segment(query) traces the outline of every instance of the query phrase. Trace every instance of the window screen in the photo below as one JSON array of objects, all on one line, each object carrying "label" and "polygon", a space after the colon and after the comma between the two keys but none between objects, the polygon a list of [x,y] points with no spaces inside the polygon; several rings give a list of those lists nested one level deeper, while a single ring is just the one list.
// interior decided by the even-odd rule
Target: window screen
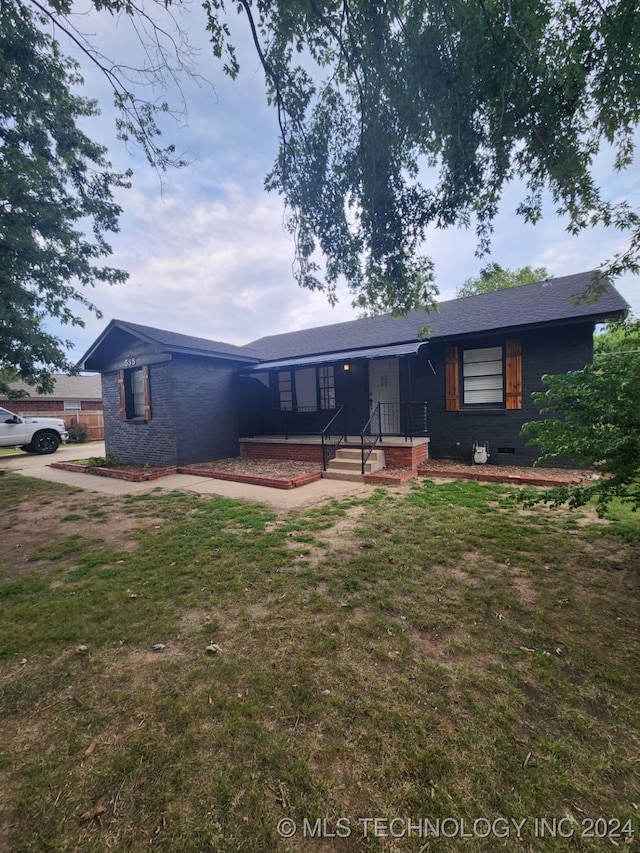
[{"label": "window screen", "polygon": [[503,355],[502,346],[486,348],[465,350],[463,354],[463,398],[464,404],[486,404],[497,403],[502,404],[504,400],[503,381]]}]

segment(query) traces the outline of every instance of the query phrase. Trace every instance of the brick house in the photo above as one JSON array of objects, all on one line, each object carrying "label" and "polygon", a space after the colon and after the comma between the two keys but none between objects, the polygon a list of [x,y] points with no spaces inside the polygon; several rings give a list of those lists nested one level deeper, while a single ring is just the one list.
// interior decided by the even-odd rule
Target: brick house
[{"label": "brick house", "polygon": [[49,394],[38,394],[34,387],[22,382],[9,383],[11,390],[21,392],[27,395],[16,400],[10,400],[6,398],[0,398],[0,405],[13,410],[18,410],[26,416],[38,415],[43,416],[55,413],[102,410],[102,394],[100,377],[95,375],[87,376],[70,376],[63,374],[53,374],[54,390]]},{"label": "brick house", "polygon": [[594,273],[582,273],[486,294],[441,302],[436,313],[411,312],[402,318],[385,315],[265,337],[241,347],[113,320],[81,360],[82,369],[102,373],[106,450],[122,461],[180,465],[240,454],[318,460],[325,468],[338,446],[359,448],[363,456],[384,445],[387,467],[412,467],[428,455],[471,459],[473,444],[488,444],[491,463],[532,465],[538,454],[519,433],[523,424],[540,416],[530,394],[542,389],[542,375],[580,369],[592,359],[594,324],[626,315],[628,304],[608,283],[596,301],[576,303],[575,299],[593,279]]}]

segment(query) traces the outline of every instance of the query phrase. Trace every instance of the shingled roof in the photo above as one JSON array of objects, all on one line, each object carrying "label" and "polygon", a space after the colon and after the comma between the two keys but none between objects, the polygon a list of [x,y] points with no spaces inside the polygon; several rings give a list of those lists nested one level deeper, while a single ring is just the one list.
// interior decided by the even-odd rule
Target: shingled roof
[{"label": "shingled roof", "polygon": [[29,385],[24,382],[15,382],[8,384],[12,391],[26,392],[30,397],[49,400],[93,400],[97,401],[102,399],[101,381],[99,376],[94,375],[88,376],[69,376],[65,374],[54,374],[52,378],[54,382],[54,391],[49,394],[38,394],[34,385]]},{"label": "shingled roof", "polygon": [[628,304],[610,284],[605,283],[603,291],[595,301],[575,302],[597,276],[598,272],[587,272],[479,295],[440,302],[438,312],[429,313],[414,311],[403,317],[395,317],[389,314],[259,338],[248,345],[252,351],[258,352],[263,360],[277,359],[404,343],[416,340],[421,330],[429,326],[429,340],[455,338],[465,335],[489,333],[496,330],[511,330],[583,321],[601,322],[609,318],[622,316],[629,308]]},{"label": "shingled roof", "polygon": [[252,365],[264,362],[408,344],[424,337],[421,333],[428,326],[428,340],[459,338],[466,335],[480,335],[499,330],[506,332],[574,322],[598,322],[622,316],[629,310],[628,302],[606,281],[598,298],[591,301],[575,301],[600,274],[596,272],[587,272],[479,295],[440,302],[438,311],[431,313],[414,311],[401,318],[388,314],[263,337],[242,347],[113,319],[80,362],[83,369],[92,370],[100,362],[99,351],[107,336],[115,330],[133,335],[168,352],[220,358]]},{"label": "shingled roof", "polygon": [[154,328],[134,323],[122,321],[113,321],[119,324],[122,328],[130,330],[139,336],[172,351],[207,353],[222,355],[233,355],[248,358],[254,357],[258,358],[257,354],[251,352],[252,346],[239,346]]},{"label": "shingled roof", "polygon": [[95,369],[95,360],[99,358],[99,351],[106,338],[115,330],[132,335],[167,352],[227,359],[251,364],[259,361],[259,355],[249,346],[241,347],[225,343],[155,328],[120,320],[113,319],[99,337],[85,354],[79,363],[82,369],[91,370]]}]

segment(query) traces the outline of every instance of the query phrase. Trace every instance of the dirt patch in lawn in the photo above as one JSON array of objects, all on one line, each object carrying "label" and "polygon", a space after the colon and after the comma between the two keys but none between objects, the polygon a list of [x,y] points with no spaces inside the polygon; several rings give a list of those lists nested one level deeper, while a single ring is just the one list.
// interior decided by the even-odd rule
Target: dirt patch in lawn
[{"label": "dirt patch in lawn", "polygon": [[107,547],[120,551],[131,551],[137,547],[137,538],[133,532],[142,528],[161,524],[162,519],[151,517],[130,516],[123,512],[119,501],[83,493],[81,497],[76,494],[59,495],[49,503],[39,501],[36,512],[31,502],[24,502],[15,506],[7,513],[2,526],[3,551],[1,561],[8,569],[13,580],[34,570],[34,555],[51,545],[60,542],[61,537],[82,537],[88,540],[104,542]]}]

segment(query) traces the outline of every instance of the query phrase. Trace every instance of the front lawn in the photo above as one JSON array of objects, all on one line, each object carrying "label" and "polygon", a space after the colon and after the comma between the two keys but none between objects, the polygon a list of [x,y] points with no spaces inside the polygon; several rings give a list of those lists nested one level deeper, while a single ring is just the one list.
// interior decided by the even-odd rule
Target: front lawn
[{"label": "front lawn", "polygon": [[640,520],[623,510],[608,524],[592,512],[521,508],[513,490],[493,484],[419,481],[399,490],[373,489],[369,498],[330,502],[305,512],[279,515],[259,505],[161,490],[125,498],[106,498],[7,473],[0,481],[0,851],[248,851],[526,851],[636,849],[640,823],[640,667],[637,612],[640,589]]}]

